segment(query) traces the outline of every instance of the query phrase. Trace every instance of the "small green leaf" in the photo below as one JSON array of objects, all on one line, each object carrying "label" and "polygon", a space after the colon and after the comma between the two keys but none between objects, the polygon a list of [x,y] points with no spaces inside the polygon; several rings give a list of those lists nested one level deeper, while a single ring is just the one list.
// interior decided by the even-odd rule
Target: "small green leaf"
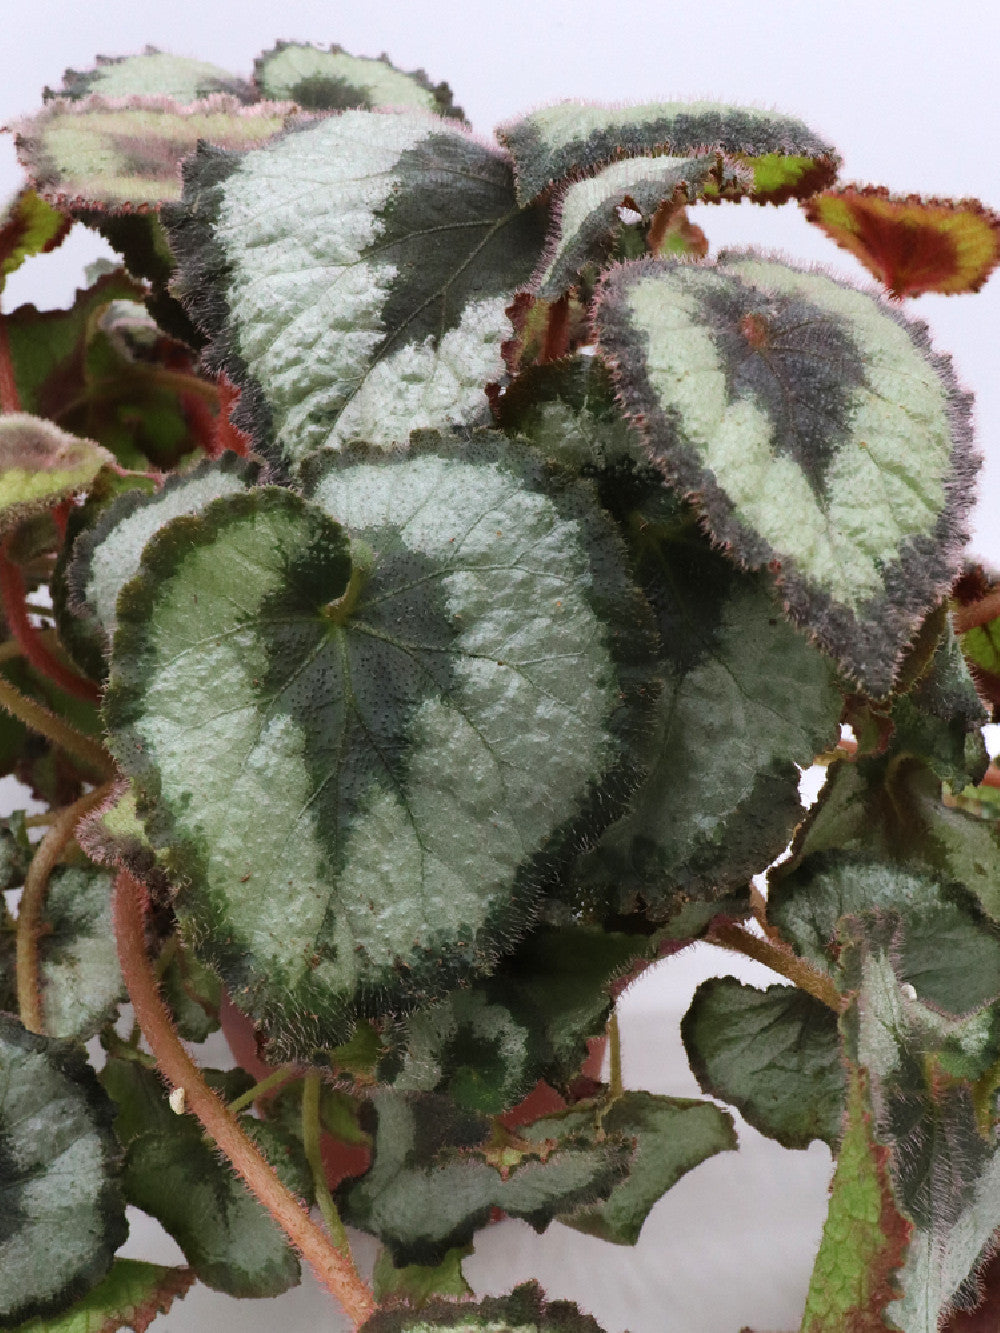
[{"label": "small green leaf", "polygon": [[415,1264],[397,1267],[387,1249],[381,1249],[376,1259],[373,1277],[373,1287],[376,1300],[381,1305],[391,1300],[404,1301],[415,1309],[421,1309],[433,1296],[462,1297],[472,1296],[473,1292],[462,1272],[462,1260],[472,1254],[472,1244],[448,1251],[440,1263],[432,1267]]},{"label": "small green leaf", "polygon": [[385,55],[377,59],[352,56],[338,46],[323,47],[281,41],[255,61],[255,81],[263,96],[276,100],[294,102],[306,110],[342,111],[357,108],[413,108],[462,119],[462,111],[453,105],[451,92],[447,84],[432,85],[423,70],[406,73],[393,66]]},{"label": "small green leaf", "polygon": [[518,1287],[509,1295],[485,1298],[478,1302],[460,1302],[432,1301],[416,1310],[392,1308],[378,1312],[362,1326],[358,1333],[431,1333],[435,1329],[447,1329],[454,1333],[604,1333],[592,1316],[581,1313],[576,1305],[567,1301],[546,1302],[538,1283],[531,1282]]},{"label": "small green leaf", "polygon": [[127,1259],[116,1259],[108,1275],[84,1297],[62,1315],[55,1318],[33,1319],[17,1326],[11,1333],[113,1333],[124,1328],[143,1333],[158,1315],[169,1311],[174,1300],[184,1296],[196,1279],[189,1269],[169,1267]]},{"label": "small green leaf", "polygon": [[0,222],[0,291],[9,274],[17,270],[26,258],[54,250],[65,238],[72,225],[72,220],[54,208],[31,189],[24,189],[9,203]]},{"label": "small green leaf", "polygon": [[832,1186],[829,1209],[808,1292],[801,1333],[843,1333],[846,1328],[862,1333],[882,1333],[892,1328],[884,1311],[898,1289],[892,1277],[903,1261],[912,1226],[897,1212],[888,1172],[888,1150],[876,1141],[863,1072],[852,1066],[847,1084],[847,1109]]},{"label": "small green leaf", "polygon": [[131,97],[124,100],[98,94],[79,101],[56,99],[34,116],[13,125],[19,159],[36,191],[49,201],[81,208],[118,211],[155,207],[181,197],[180,163],[202,140],[233,151],[268,142],[284,128],[295,108],[289,104],[262,102],[246,107],[236,97],[220,94],[187,105],[167,97]]},{"label": "small green leaf", "polygon": [[126,1237],[127,1227],[118,1186],[117,1159],[110,1128],[111,1105],[79,1048],[28,1033],[13,1017],[0,1014],[0,1322],[13,1326],[29,1317],[58,1315],[102,1279],[110,1268],[113,1254]]},{"label": "small green leaf", "polygon": [[[659,1096],[643,1091],[626,1091],[597,1115],[601,1133],[635,1140],[635,1153],[625,1179],[614,1187],[606,1201],[563,1216],[560,1221],[575,1229],[619,1245],[637,1245],[645,1219],[659,1200],[682,1176],[718,1152],[736,1150],[738,1143],[730,1115],[710,1103],[689,1099]],[[535,1122],[530,1131],[536,1136],[543,1131],[546,1122]],[[575,1106],[566,1118],[575,1118],[579,1113]],[[559,1116],[547,1122],[558,1128]]]},{"label": "small green leaf", "polygon": [[711,537],[745,567],[768,567],[775,576],[789,613],[874,697],[889,693],[901,656],[926,614],[950,588],[956,571],[975,465],[970,449],[969,399],[959,390],[947,359],[930,352],[925,326],[908,322],[896,309],[814,270],[805,272],[747,252],[724,255],[715,266],[656,260],[637,261],[612,271],[604,284],[595,317],[601,353],[611,366],[626,409],[640,423],[648,450],[670,479],[700,509]]},{"label": "small green leaf", "polygon": [[251,101],[251,93],[245,82],[217,66],[188,57],[176,56],[148,46],[141,54],[116,57],[97,56],[95,68],[84,71],[66,69],[58,96],[78,100],[95,95],[105,98],[159,97],[171,99],[181,105],[187,105],[214,94],[227,93]]},{"label": "small green leaf", "polygon": [[788,1148],[804,1148],[817,1137],[836,1150],[842,1127],[845,1091],[835,1014],[809,995],[794,988],[777,984],[762,991],[729,977],[713,978],[699,986],[680,1027],[687,1055],[702,1091],[735,1105],[753,1127]]},{"label": "small green leaf", "polygon": [[206,360],[243,391],[233,420],[271,461],[292,471],[314,450],[359,439],[375,445],[405,444],[412,429],[473,424],[489,416],[485,385],[505,378],[502,344],[513,332],[505,309],[530,276],[543,246],[542,211],[518,209],[506,155],[472,138],[455,124],[421,112],[344,111],[240,157],[204,150],[187,167],[184,205],[165,214],[180,267],[174,289],[212,340]]},{"label": "small green leaf", "polygon": [[[408,455],[373,455],[326,472],[315,484],[313,504],[273,487],[216,500],[197,516],[175,519],[146,547],[142,574],[118,596],[118,627],[106,703],[114,751],[134,780],[150,837],[183,887],[177,913],[238,1003],[277,1041],[334,1045],[346,1039],[353,1017],[444,993],[456,980],[490,969],[523,929],[521,916],[573,829],[604,827],[634,779],[633,744],[641,743],[650,645],[641,601],[628,582],[622,549],[586,491],[548,473],[529,456],[485,436],[453,449],[431,439]],[[353,533],[353,548],[328,514],[337,514]]]},{"label": "small green leaf", "polygon": [[0,533],[7,532],[35,514],[87,487],[103,467],[114,462],[112,455],[93,441],[80,439],[65,432],[51,422],[25,413],[9,413],[0,417]]},{"label": "small green leaf", "polygon": [[573,284],[582,266],[589,260],[605,258],[612,237],[622,226],[620,209],[626,207],[648,221],[663,202],[698,199],[708,181],[716,179],[718,168],[716,153],[695,157],[630,157],[602,168],[596,175],[570,181],[553,202],[551,231],[543,264],[532,280],[531,289],[547,301],[557,298]]},{"label": "small green leaf", "polygon": [[112,929],[110,904],[112,876],[94,866],[57,866],[50,877],[43,912],[43,933],[39,942],[39,980],[45,1031],[48,1036],[86,1041],[116,1016],[118,1004],[126,998]]},{"label": "small green leaf", "polygon": [[[589,173],[620,158],[658,155],[688,156],[714,150],[749,161],[764,158],[756,186],[763,201],[779,202],[789,196],[802,197],[833,182],[838,160],[835,150],[795,118],[757,109],[702,102],[680,103],[649,103],[627,107],[564,101],[501,126],[496,135],[514,157],[519,201],[525,205],[553,184]],[[784,157],[791,157],[792,163],[782,164]]]},{"label": "small green leaf", "polygon": [[[276,1296],[299,1283],[299,1264],[281,1228],[205,1140],[197,1120],[183,1114],[161,1129],[146,1130],[130,1140],[125,1159],[123,1184],[128,1201],[156,1217],[177,1242],[198,1279],[210,1286],[238,1297]],[[294,1154],[291,1136],[264,1122],[244,1118],[243,1124],[264,1151],[286,1185],[304,1198],[311,1193],[311,1178],[300,1149]]]},{"label": "small green leaf", "polygon": [[412,1262],[431,1267],[441,1262],[448,1251],[467,1244],[495,1207],[526,1220],[540,1232],[557,1215],[606,1196],[625,1173],[632,1146],[615,1137],[598,1144],[574,1133],[558,1142],[547,1134],[548,1122],[544,1122],[536,1140],[531,1125],[520,1127],[512,1152],[491,1151],[485,1141],[489,1123],[482,1118],[460,1113],[444,1098],[381,1092],[372,1099],[377,1118],[373,1164],[366,1175],[342,1190],[340,1198],[345,1221],[377,1235],[390,1249],[395,1264],[404,1267]]}]

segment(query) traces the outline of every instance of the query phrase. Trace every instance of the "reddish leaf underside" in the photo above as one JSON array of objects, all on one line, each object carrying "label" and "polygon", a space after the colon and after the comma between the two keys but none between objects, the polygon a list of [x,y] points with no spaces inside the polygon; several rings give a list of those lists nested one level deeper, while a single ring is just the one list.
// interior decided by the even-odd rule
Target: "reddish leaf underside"
[{"label": "reddish leaf underside", "polygon": [[1000,260],[1000,218],[974,199],[953,201],[893,195],[883,188],[849,186],[820,193],[803,204],[807,218],[853,255],[897,298],[932,292],[951,294],[976,292]]}]

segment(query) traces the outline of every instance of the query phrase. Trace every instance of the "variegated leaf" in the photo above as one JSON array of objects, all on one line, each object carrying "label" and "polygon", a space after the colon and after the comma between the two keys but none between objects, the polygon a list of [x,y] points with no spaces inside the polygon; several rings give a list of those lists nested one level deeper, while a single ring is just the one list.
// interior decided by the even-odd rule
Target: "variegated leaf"
[{"label": "variegated leaf", "polygon": [[529,1282],[505,1296],[485,1298],[478,1302],[433,1300],[415,1310],[407,1308],[388,1308],[377,1313],[363,1325],[359,1333],[432,1333],[436,1329],[444,1329],[454,1333],[604,1333],[596,1321],[569,1301],[546,1302],[541,1288],[534,1282]]},{"label": "variegated leaf", "polygon": [[187,474],[174,474],[154,496],[131,490],[118,497],[77,540],[67,575],[71,607],[78,615],[95,619],[110,647],[116,623],[116,603],[121,588],[138,572],[145,543],[162,527],[178,516],[195,513],[213,500],[244,491],[255,482],[259,468],[229,453],[214,462],[205,462]]},{"label": "variegated leaf", "polygon": [[110,1267],[114,1252],[127,1236],[127,1225],[118,1185],[117,1155],[111,1131],[112,1106],[78,1047],[28,1033],[14,1017],[0,1014],[0,1320],[5,1328],[37,1315],[58,1314],[102,1279]]},{"label": "variegated leaf", "polygon": [[603,258],[611,238],[622,225],[620,209],[624,206],[648,220],[664,201],[697,199],[709,183],[718,183],[718,157],[715,153],[692,157],[647,156],[631,157],[604,167],[596,175],[569,182],[554,201],[551,237],[542,264],[532,280],[531,289],[548,301],[560,296],[574,281],[582,265],[589,260]]},{"label": "variegated leaf", "polygon": [[501,126],[496,135],[514,157],[519,200],[526,205],[554,184],[584,175],[621,158],[664,154],[687,156],[714,150],[745,161],[754,173],[752,195],[761,202],[779,202],[790,197],[803,197],[832,183],[839,161],[835,149],[795,118],[755,108],[700,102],[673,102],[615,106],[567,100]]},{"label": "variegated leaf", "polygon": [[120,593],[107,710],[114,753],[136,784],[150,835],[182,882],[177,912],[242,1007],[287,1049],[343,1041],[353,1015],[443,991],[458,978],[488,969],[523,929],[520,914],[571,827],[612,819],[632,773],[630,743],[641,732],[649,642],[638,595],[628,585],[623,550],[589,495],[487,437],[446,448],[431,440],[411,455],[378,454],[326,472],[314,485],[313,504],[273,487],[229,497],[167,526],[146,548],[141,574]]},{"label": "variegated leaf", "polygon": [[14,127],[19,158],[36,190],[45,198],[62,206],[118,212],[155,208],[181,196],[180,162],[203,140],[235,151],[262,144],[279,134],[296,108],[292,104],[262,102],[248,107],[228,94],[216,94],[188,105],[165,98],[108,98],[95,94],[76,101],[57,99],[36,115],[17,122]]},{"label": "variegated leaf", "polygon": [[212,95],[222,93],[236,96],[242,101],[254,100],[246,83],[220,67],[189,57],[177,56],[148,45],[142,53],[117,57],[98,56],[94,68],[82,71],[66,69],[58,96],[78,100],[95,94],[105,98],[156,97],[170,98],[180,105],[187,105]]},{"label": "variegated leaf", "polygon": [[305,110],[342,110],[360,108],[405,107],[462,118],[461,110],[452,105],[452,96],[447,84],[433,85],[422,70],[404,72],[393,66],[385,55],[377,59],[353,56],[338,46],[323,47],[295,42],[280,42],[255,61],[255,82],[265,98],[295,102]]},{"label": "variegated leaf", "polygon": [[412,429],[469,423],[488,414],[485,386],[505,376],[501,345],[512,334],[505,308],[536,266],[542,247],[542,213],[517,208],[508,160],[457,126],[425,113],[349,111],[320,121],[242,158],[204,150],[186,169],[185,206],[168,213],[172,240],[181,260],[176,290],[212,340],[207,361],[243,390],[234,420],[270,459],[291,470],[320,448],[358,439],[378,445],[405,443]]},{"label": "variegated leaf", "polygon": [[816,271],[802,271],[751,252],[723,255],[716,266],[658,260],[638,261],[614,270],[605,283],[596,316],[601,353],[611,365],[627,408],[642,424],[646,445],[672,482],[695,501],[712,536],[743,565],[772,569],[790,613],[874,696],[889,692],[903,651],[929,609],[949,589],[957,568],[977,461],[971,451],[969,400],[954,380],[949,360],[930,351],[925,326],[905,320],[893,307]]},{"label": "variegated leaf", "polygon": [[33,190],[25,188],[7,206],[0,221],[0,290],[8,275],[18,269],[26,258],[53,250],[58,247],[72,226],[71,220],[50,205]]}]

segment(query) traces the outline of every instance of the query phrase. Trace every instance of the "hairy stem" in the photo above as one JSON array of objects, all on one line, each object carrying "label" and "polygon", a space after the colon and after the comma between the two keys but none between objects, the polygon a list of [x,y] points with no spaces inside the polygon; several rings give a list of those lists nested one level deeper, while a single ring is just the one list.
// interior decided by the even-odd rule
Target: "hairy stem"
[{"label": "hairy stem", "polygon": [[242,1111],[258,1100],[296,1077],[296,1071],[289,1067],[283,1067],[274,1071],[228,1104],[230,1112],[235,1115]]},{"label": "hairy stem", "polygon": [[182,1044],[160,993],[145,947],[144,930],[147,889],[124,870],[116,878],[113,903],[114,928],[123,976],[137,1017],[166,1083],[184,1090],[187,1105],[259,1201],[268,1209],[290,1240],[308,1262],[322,1285],[339,1301],[356,1326],[360,1326],[376,1309],[373,1295],[359,1277],[349,1250],[339,1251],[286,1186],[247,1135],[237,1119],[205,1081],[202,1074]]},{"label": "hairy stem", "polygon": [[623,1090],[620,1028],[617,1011],[613,1009],[607,1024],[607,1031],[609,1051],[609,1091],[612,1099],[616,1099],[622,1096]]},{"label": "hairy stem", "polygon": [[7,323],[0,315],[0,413],[15,413],[21,411],[21,404],[14,374]]},{"label": "hairy stem", "polygon": [[845,1001],[830,978],[800,958],[788,947],[768,939],[763,939],[733,921],[716,920],[705,937],[708,942],[731,951],[740,953],[766,965],[821,1002],[836,1013],[841,1013]]},{"label": "hairy stem", "polygon": [[1000,588],[967,605],[954,607],[952,611],[952,624],[956,634],[963,634],[974,628],[985,625],[1000,616]]},{"label": "hairy stem", "polygon": [[78,731],[47,708],[26,696],[0,674],[0,705],[30,728],[83,761],[88,768],[105,778],[111,777],[115,771],[113,760],[100,743]]},{"label": "hairy stem", "polygon": [[347,1235],[329,1188],[322,1159],[320,1106],[321,1080],[319,1072],[312,1069],[303,1080],[301,1111],[303,1146],[312,1172],[317,1203],[331,1237],[338,1248],[346,1250],[349,1244]]},{"label": "hairy stem", "polygon": [[97,686],[79,675],[54,656],[29,619],[24,582],[20,569],[9,556],[7,538],[0,545],[0,602],[7,625],[29,662],[67,693],[95,704],[99,702],[100,694]]},{"label": "hairy stem", "polygon": [[43,911],[50,875],[82,817],[105,800],[111,791],[110,783],[88,793],[59,813],[36,849],[27,873],[18,911],[16,941],[17,998],[21,1022],[31,1031],[44,1036],[44,1017],[38,969],[38,946],[43,927]]}]

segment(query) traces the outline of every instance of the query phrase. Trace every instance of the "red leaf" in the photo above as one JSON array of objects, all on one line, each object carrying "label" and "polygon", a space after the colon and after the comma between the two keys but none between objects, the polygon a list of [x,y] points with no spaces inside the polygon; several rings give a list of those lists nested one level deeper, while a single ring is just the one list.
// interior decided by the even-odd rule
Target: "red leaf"
[{"label": "red leaf", "polygon": [[917,195],[892,196],[883,188],[849,186],[819,193],[803,205],[807,218],[827,233],[839,246],[850,251],[896,298],[930,292],[953,294],[978,291],[1000,259],[1000,218],[976,200],[924,199]]}]

